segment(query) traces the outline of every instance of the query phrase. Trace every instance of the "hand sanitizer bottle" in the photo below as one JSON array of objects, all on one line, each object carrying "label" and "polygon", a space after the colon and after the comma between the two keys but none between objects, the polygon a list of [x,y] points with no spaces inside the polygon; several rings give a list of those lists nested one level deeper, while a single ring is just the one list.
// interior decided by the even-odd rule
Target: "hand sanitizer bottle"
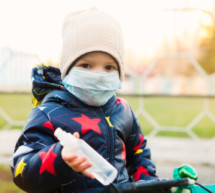
[{"label": "hand sanitizer bottle", "polygon": [[97,180],[104,185],[108,185],[113,182],[117,175],[117,170],[105,159],[90,146],[84,140],[75,138],[73,135],[64,131],[60,128],[57,128],[54,134],[58,139],[60,141],[61,145],[65,147],[71,151],[71,153],[75,154],[81,157],[83,157],[83,156],[87,158],[87,162],[91,163],[92,165],[91,167],[87,169],[88,172],[94,175]]}]

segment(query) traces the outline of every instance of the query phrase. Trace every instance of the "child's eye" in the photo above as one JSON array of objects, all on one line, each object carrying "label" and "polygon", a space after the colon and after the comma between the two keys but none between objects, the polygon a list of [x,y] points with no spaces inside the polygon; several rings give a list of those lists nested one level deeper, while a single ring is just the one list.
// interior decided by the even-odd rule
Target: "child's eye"
[{"label": "child's eye", "polygon": [[84,68],[89,69],[91,67],[90,64],[84,63],[82,64],[81,64],[78,66]]},{"label": "child's eye", "polygon": [[112,71],[117,70],[115,66],[109,65],[105,67],[107,69],[105,70]]}]

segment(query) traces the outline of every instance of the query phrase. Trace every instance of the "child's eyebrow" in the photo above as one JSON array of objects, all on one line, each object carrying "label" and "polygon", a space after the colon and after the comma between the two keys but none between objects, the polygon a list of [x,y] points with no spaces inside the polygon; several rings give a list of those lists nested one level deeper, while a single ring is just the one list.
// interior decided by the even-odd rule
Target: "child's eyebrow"
[{"label": "child's eyebrow", "polygon": [[[80,62],[92,63],[95,61],[90,59],[91,58],[80,58],[79,61]],[[113,60],[109,59],[111,60],[106,61],[106,64],[109,65],[117,64],[117,62]]]},{"label": "child's eyebrow", "polygon": [[82,58],[80,58],[78,62],[92,62],[90,59]]}]

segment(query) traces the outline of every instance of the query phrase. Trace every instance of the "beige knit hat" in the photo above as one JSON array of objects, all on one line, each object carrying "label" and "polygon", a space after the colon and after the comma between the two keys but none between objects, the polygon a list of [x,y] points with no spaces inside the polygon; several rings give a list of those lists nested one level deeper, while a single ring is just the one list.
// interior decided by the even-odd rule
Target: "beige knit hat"
[{"label": "beige knit hat", "polygon": [[62,34],[63,36],[62,54],[61,56],[60,67],[62,75],[63,80],[68,70],[75,60],[81,56],[87,53],[95,51],[100,51],[105,52],[109,54],[115,58],[118,63],[120,72],[120,79],[122,80],[124,76],[124,52],[123,39],[121,29],[118,23],[110,16],[99,10],[95,8],[93,8],[86,10],[72,13],[66,16],[64,21]]}]

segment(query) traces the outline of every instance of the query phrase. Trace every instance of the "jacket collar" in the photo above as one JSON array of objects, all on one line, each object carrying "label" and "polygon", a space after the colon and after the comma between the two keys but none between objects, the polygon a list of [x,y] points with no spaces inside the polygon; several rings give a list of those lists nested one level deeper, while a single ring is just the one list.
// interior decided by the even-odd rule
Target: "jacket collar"
[{"label": "jacket collar", "polygon": [[63,90],[54,90],[45,96],[43,100],[43,103],[52,102],[58,103],[61,104],[66,107],[83,107],[86,105],[82,102],[68,91],[65,89]]},{"label": "jacket collar", "polygon": [[107,109],[111,107],[115,104],[116,100],[116,96],[115,95],[110,98],[107,103],[101,106],[91,106],[86,104],[81,101],[76,97],[68,91],[65,89],[61,90],[54,90],[45,96],[43,100],[43,103],[50,102],[54,102],[59,103],[66,107],[71,108],[77,107],[80,108],[98,108]]}]

